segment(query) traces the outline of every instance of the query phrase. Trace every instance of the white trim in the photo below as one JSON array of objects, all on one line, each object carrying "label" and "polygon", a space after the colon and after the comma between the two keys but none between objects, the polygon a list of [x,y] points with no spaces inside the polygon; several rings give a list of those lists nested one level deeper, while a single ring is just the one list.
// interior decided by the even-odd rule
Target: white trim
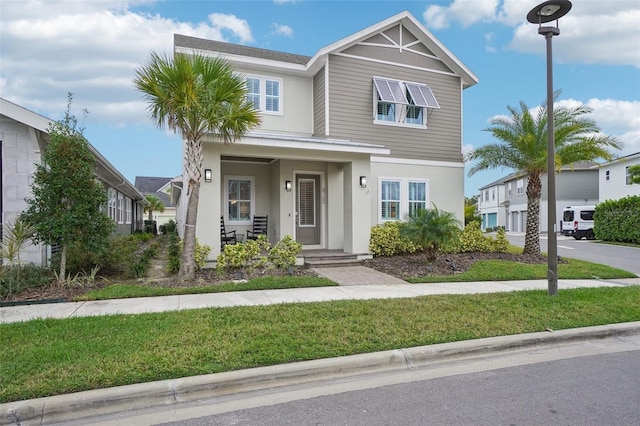
[{"label": "white trim", "polygon": [[[366,62],[370,62],[382,64],[387,65],[398,66],[398,63],[366,57],[363,57],[351,54],[339,53],[334,53],[333,55],[347,58],[360,60]],[[461,77],[453,72],[448,72],[439,70],[429,69],[412,65],[402,64],[402,67],[405,68],[418,70],[424,72],[456,77]]]},{"label": "white trim", "polygon": [[[379,224],[390,221],[402,221],[409,212],[409,183],[414,182],[425,183],[425,208],[429,208],[430,190],[429,179],[417,178],[395,177],[388,177],[380,176],[378,179],[378,195],[376,201],[377,220]],[[395,219],[386,219],[382,217],[382,210],[381,206],[382,198],[382,181],[393,182],[398,182],[400,192],[398,217]]]},{"label": "white trim", "polygon": [[390,149],[380,145],[361,144],[353,143],[348,141],[332,139],[322,139],[302,137],[275,135],[253,134],[245,137],[235,142],[235,145],[249,145],[264,146],[272,148],[287,148],[303,150],[310,150],[340,152],[355,153],[363,153],[383,155],[390,155]]},{"label": "white trim", "polygon": [[428,160],[408,159],[388,157],[381,157],[371,156],[370,159],[371,163],[387,163],[409,165],[438,166],[439,167],[465,168],[464,162],[456,162],[436,161]]},{"label": "white trim", "polygon": [[325,95],[324,93],[325,99],[325,135],[330,135],[330,126],[329,119],[330,115],[329,104],[330,100],[329,85],[329,62],[327,61],[325,65]]}]

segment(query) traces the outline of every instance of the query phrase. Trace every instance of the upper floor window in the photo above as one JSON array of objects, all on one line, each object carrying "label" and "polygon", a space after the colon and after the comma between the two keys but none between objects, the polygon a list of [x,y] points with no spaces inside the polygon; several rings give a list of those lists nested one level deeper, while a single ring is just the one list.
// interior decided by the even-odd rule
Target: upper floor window
[{"label": "upper floor window", "polygon": [[247,99],[253,103],[255,109],[265,113],[282,114],[282,80],[277,78],[250,76],[246,77]]},{"label": "upper floor window", "polygon": [[508,182],[507,187],[508,198],[509,197],[513,196],[512,195],[512,182]]},{"label": "upper floor window", "polygon": [[489,192],[490,191],[486,190],[484,192],[484,201],[487,202],[488,202],[489,198]]},{"label": "upper floor window", "polygon": [[625,181],[626,185],[631,185],[631,179],[630,166],[627,166],[625,170]]},{"label": "upper floor window", "polygon": [[610,171],[608,170],[606,171],[605,172],[605,181],[608,182],[610,181]]},{"label": "upper floor window", "polygon": [[255,188],[254,177],[238,176],[225,176],[225,184],[226,190],[225,194],[226,202],[226,214],[228,222],[236,224],[250,224],[254,209]]},{"label": "upper floor window", "polygon": [[393,123],[405,125],[422,126],[426,126],[427,122],[427,108],[440,109],[439,105],[429,86],[424,84],[407,82],[382,78],[378,77],[374,77],[374,120],[380,123]]},{"label": "upper floor window", "polygon": [[517,195],[522,195],[524,192],[524,181],[523,179],[519,179],[516,181],[517,191]]},{"label": "upper floor window", "polygon": [[491,193],[491,197],[492,201],[495,201],[496,195],[496,190],[497,189],[493,188]]}]

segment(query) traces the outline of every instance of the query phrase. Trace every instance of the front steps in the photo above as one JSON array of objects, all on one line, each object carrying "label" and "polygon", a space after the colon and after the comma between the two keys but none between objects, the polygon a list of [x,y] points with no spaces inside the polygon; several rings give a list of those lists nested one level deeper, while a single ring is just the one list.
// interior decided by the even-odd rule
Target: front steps
[{"label": "front steps", "polygon": [[345,253],[340,250],[313,250],[311,251],[304,251],[299,254],[298,258],[303,260],[301,263],[308,268],[336,267],[361,266],[364,260],[372,257],[368,254],[357,254]]}]

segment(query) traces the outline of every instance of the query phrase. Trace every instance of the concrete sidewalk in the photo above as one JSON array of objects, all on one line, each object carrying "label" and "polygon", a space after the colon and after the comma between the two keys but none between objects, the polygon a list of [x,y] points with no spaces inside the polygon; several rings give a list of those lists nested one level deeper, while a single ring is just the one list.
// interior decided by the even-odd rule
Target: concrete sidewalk
[{"label": "concrete sidewalk", "polygon": [[[398,279],[362,266],[353,267],[322,268],[315,271],[341,285],[334,287],[322,287],[232,292],[154,297],[63,303],[39,304],[4,307],[0,308],[0,323],[18,322],[41,318],[67,318],[89,316],[124,314],[133,314],[206,308],[216,308],[238,306],[255,306],[288,303],[318,302],[336,300],[357,300],[395,298],[405,298],[443,294],[469,294],[507,292],[523,290],[547,290],[547,280],[541,280],[465,282],[418,284],[410,284]],[[613,287],[633,285],[640,285],[640,278],[609,280],[559,280],[559,290],[583,287]]]}]

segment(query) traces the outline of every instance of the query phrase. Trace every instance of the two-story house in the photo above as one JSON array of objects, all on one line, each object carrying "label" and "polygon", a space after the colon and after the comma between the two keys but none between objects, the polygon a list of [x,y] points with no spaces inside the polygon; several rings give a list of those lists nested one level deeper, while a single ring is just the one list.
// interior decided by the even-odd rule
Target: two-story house
[{"label": "two-story house", "polygon": [[505,204],[507,201],[507,184],[513,176],[513,174],[497,180],[480,188],[478,198],[478,212],[481,218],[481,226],[482,230],[493,229],[500,226],[506,227],[507,220],[506,215],[507,211]]},{"label": "two-story house", "polygon": [[[213,246],[212,257],[220,251],[220,216],[227,227],[241,233],[250,228],[253,215],[268,215],[268,235],[272,244],[289,234],[306,248],[335,249],[348,253],[367,254],[371,227],[379,223],[405,219],[410,212],[434,206],[453,213],[462,221],[464,217],[464,166],[462,152],[462,106],[463,90],[478,83],[477,77],[410,13],[403,12],[320,49],[314,56],[305,56],[177,35],[173,38],[175,54],[199,54],[223,57],[246,78],[248,95],[262,115],[261,127],[233,144],[226,145],[211,137],[204,141],[204,161],[205,177],[201,186],[196,233],[200,242]],[[179,229],[183,215],[178,211]]]},{"label": "two-story house", "polygon": [[[496,199],[494,205],[487,200],[487,204],[479,204],[479,214],[483,217],[495,214],[496,224],[494,225],[488,220],[482,223],[484,229],[489,227],[502,226],[508,231],[515,232],[526,232],[527,202],[526,190],[528,182],[527,174],[517,173],[512,173],[507,176],[482,188],[479,198],[485,196],[485,192],[500,186],[504,186],[504,198]],[[598,201],[598,173],[593,167],[595,163],[577,163],[572,166],[566,166],[556,173],[556,206],[558,229],[560,229],[560,221],[562,212],[565,207],[573,205],[595,205]],[[540,232],[547,232],[547,209],[548,205],[547,177],[545,173],[542,177],[542,189],[540,205]]]},{"label": "two-story house", "polygon": [[614,200],[634,195],[640,195],[640,184],[632,184],[629,168],[634,165],[640,165],[640,151],[597,166],[599,173],[599,196],[601,201],[608,200]]},{"label": "two-story house", "polygon": [[[31,196],[31,184],[36,165],[42,163],[42,154],[49,141],[48,131],[51,120],[4,99],[0,98],[0,185],[2,189],[2,195],[0,199],[0,230],[3,223],[13,223],[20,213],[28,207],[24,199]],[[93,146],[89,146],[96,159],[96,178],[102,182],[108,195],[108,202],[104,209],[116,224],[116,234],[127,234],[142,228],[143,208],[147,203],[142,194],[135,189],[114,166],[109,163]],[[21,260],[40,265],[46,265],[50,256],[50,247],[42,245],[28,247],[21,255]]]}]

